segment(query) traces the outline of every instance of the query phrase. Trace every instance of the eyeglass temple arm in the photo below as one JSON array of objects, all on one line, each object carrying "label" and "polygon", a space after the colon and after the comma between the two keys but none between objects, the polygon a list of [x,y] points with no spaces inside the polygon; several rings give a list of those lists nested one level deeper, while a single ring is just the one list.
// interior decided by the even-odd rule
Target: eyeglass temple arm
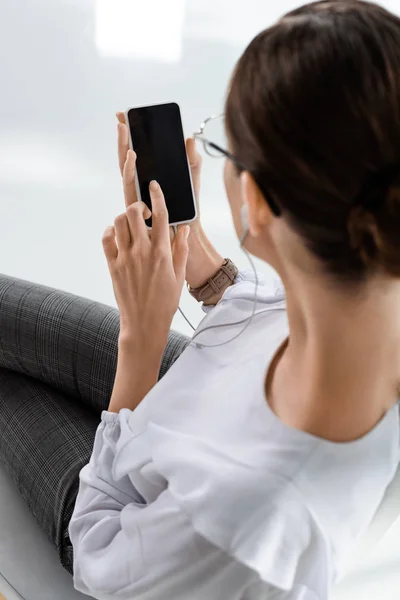
[{"label": "eyeglass temple arm", "polygon": [[[204,137],[204,128],[206,124],[212,117],[203,122],[201,126],[199,131],[194,133],[194,138],[201,140],[205,147],[206,143],[207,144],[234,162],[239,168],[248,172],[248,168],[239,160],[232,154],[229,151],[222,148],[218,145]],[[272,211],[278,218],[282,213],[281,209],[275,201],[271,198],[271,194],[266,189],[263,185],[261,185],[254,174],[252,174],[258,186],[262,192]]]}]

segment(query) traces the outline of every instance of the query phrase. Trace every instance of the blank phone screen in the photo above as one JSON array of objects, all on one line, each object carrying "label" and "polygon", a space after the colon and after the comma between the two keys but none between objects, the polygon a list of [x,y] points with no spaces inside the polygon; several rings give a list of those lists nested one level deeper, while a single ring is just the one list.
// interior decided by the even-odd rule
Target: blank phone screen
[{"label": "blank phone screen", "polygon": [[[175,103],[164,104],[131,109],[127,112],[133,148],[137,155],[137,161],[136,165],[142,201],[151,209],[151,202],[149,190],[149,183],[155,179],[160,185],[164,194],[169,215],[169,223],[175,223],[193,220],[195,216],[195,207],[179,106]],[[152,222],[151,218],[146,220],[146,224],[151,228]]]}]

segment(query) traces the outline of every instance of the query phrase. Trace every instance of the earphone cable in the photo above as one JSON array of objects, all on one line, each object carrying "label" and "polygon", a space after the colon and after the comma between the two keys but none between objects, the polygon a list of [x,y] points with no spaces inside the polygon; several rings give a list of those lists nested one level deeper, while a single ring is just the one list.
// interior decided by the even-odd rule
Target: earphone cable
[{"label": "earphone cable", "polygon": [[[197,332],[191,340],[190,344],[193,343],[199,348],[210,348],[223,346],[228,344],[242,335],[244,332],[250,325],[255,315],[257,304],[257,294],[259,285],[259,281],[256,269],[253,261],[249,253],[242,245],[247,234],[247,229],[241,239],[240,244],[242,249],[246,255],[252,267],[255,277],[255,288],[253,306],[252,314],[244,319],[236,322],[216,325],[207,327]],[[207,330],[238,325],[243,323],[246,323],[239,333],[225,342],[212,345],[207,345],[194,341],[196,337]],[[180,307],[179,306],[179,311],[193,330],[195,331],[195,329]]]}]

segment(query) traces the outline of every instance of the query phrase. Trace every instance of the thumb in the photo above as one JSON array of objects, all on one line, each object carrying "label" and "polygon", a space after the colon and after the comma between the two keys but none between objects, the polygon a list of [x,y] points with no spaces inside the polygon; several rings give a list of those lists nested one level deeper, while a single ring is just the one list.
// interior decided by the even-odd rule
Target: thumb
[{"label": "thumb", "polygon": [[200,182],[202,162],[202,158],[196,147],[196,142],[194,138],[188,138],[186,144],[187,153],[190,165],[190,168],[192,176],[196,199],[198,199],[200,187]]},{"label": "thumb", "polygon": [[191,168],[195,168],[197,167],[201,160],[201,155],[197,152],[195,140],[192,136],[192,138],[188,138],[186,141],[186,148],[189,161]]},{"label": "thumb", "polygon": [[181,226],[178,231],[173,243],[173,264],[176,277],[177,281],[183,286],[185,278],[186,272],[186,268],[189,250],[188,242],[188,238],[190,233],[190,226]]}]

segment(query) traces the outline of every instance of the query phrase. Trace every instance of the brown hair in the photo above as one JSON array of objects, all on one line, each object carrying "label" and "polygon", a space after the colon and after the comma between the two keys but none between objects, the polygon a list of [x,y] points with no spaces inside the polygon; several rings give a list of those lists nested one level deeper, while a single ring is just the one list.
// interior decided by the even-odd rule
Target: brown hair
[{"label": "brown hair", "polygon": [[232,151],[253,175],[257,182],[280,207],[283,214],[302,237],[313,253],[323,261],[328,272],[339,280],[363,282],[372,271],[381,270],[400,278],[400,19],[378,5],[356,0],[339,0],[312,3],[288,13],[276,24],[258,35],[247,48],[236,66],[226,102],[226,125]]}]

